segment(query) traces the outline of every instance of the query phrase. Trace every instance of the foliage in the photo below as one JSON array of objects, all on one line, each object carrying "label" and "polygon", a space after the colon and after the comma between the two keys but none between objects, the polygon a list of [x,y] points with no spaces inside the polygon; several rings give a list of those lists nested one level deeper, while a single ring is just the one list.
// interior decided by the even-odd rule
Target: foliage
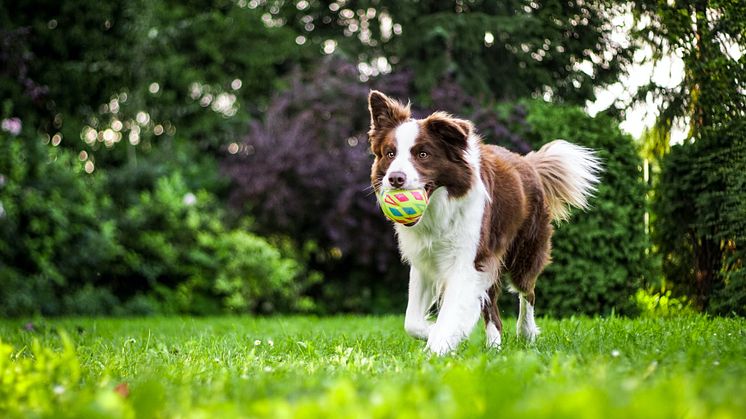
[{"label": "foliage", "polygon": [[[68,150],[45,145],[38,139],[0,135],[0,201],[2,208],[0,220],[0,305],[3,315],[76,313],[83,314],[112,314],[161,311],[200,313],[223,311],[267,311],[310,308],[311,301],[299,297],[306,283],[295,279],[300,270],[296,262],[266,240],[244,230],[227,227],[212,195],[204,191],[191,192],[177,172],[158,181],[154,190],[144,192],[126,207],[117,206],[104,194],[104,175],[81,176],[82,167]],[[145,295],[158,296],[163,305],[147,299]]]},{"label": "foliage", "polygon": [[[309,310],[382,312],[397,309],[404,303],[407,276],[396,252],[393,234],[367,191],[369,160],[365,138],[368,122],[365,98],[371,86],[402,99],[413,98],[417,117],[438,108],[472,120],[486,139],[523,154],[558,135],[602,150],[610,165],[594,210],[557,229],[555,260],[538,287],[548,313],[629,311],[634,305],[631,295],[648,268],[643,250],[642,195],[634,150],[605,117],[590,119],[576,109],[522,103],[517,99],[540,96],[578,105],[593,97],[593,88],[614,82],[633,50],[613,40],[615,3],[610,1],[400,2],[385,0],[346,2],[212,0],[208,2],[149,1],[21,0],[0,5],[0,97],[4,98],[2,117],[22,115],[25,132],[18,138],[0,137],[0,174],[8,179],[0,189],[0,313],[123,313]],[[743,60],[731,60],[721,46],[742,40],[744,7],[737,2],[638,2],[632,8],[642,23],[637,41],[651,33],[655,60],[669,48],[681,50],[688,70],[683,85],[670,91],[649,87],[663,97],[668,115],[688,115],[701,127],[716,127],[743,116]],[[722,232],[709,248],[721,282],[711,290],[713,311],[729,312],[743,300],[742,249],[734,234]],[[727,191],[711,200],[733,209],[706,213],[709,225],[740,226],[739,179],[731,173]],[[668,118],[649,137],[665,137]],[[218,171],[218,161],[232,183],[229,187]],[[256,222],[233,217],[235,208]]]},{"label": "foliage", "polygon": [[[188,140],[203,150],[214,150],[240,134],[251,112],[257,112],[270,92],[279,87],[279,77],[289,70],[288,60],[298,61],[301,57],[292,31],[286,28],[268,28],[262,22],[259,11],[238,6],[233,1],[217,0],[204,3],[170,1],[117,1],[98,3],[82,0],[67,1],[19,0],[0,8],[0,27],[4,27],[0,57],[8,64],[7,74],[0,78],[0,96],[13,98],[16,112],[25,116],[26,122],[51,136],[59,132],[63,146],[86,151],[97,167],[114,166],[147,153],[151,148],[168,147],[173,143]],[[31,92],[23,85],[41,86]]]},{"label": "foliage", "polygon": [[[652,82],[638,93],[638,100],[651,96],[661,103],[658,125],[647,139],[655,158],[662,158],[660,178],[655,189],[652,226],[658,254],[662,256],[663,270],[666,277],[664,287],[672,287],[675,294],[689,296],[697,308],[719,313],[746,313],[746,271],[743,267],[746,210],[744,204],[746,145],[743,134],[743,119],[746,114],[745,80],[746,62],[740,55],[744,48],[743,34],[746,29],[746,5],[736,1],[634,1],[634,11],[641,23],[635,39],[653,48],[651,60],[656,61],[667,55],[674,54],[682,59],[685,67],[684,78],[677,87],[661,87]],[[665,156],[671,125],[679,118],[689,119],[690,135],[685,143],[671,148],[670,153]]]},{"label": "foliage", "polygon": [[634,13],[639,23],[633,36],[636,41],[652,49],[649,61],[656,62],[668,55],[674,55],[681,58],[685,66],[684,77],[680,84],[672,87],[658,85],[653,79],[637,93],[636,101],[644,101],[650,96],[660,103],[660,114],[657,124],[659,138],[664,139],[677,118],[688,117],[692,134],[698,135],[698,130],[746,116],[746,98],[743,94],[746,82],[742,75],[746,72],[746,62],[733,55],[734,47],[743,51],[744,43],[743,35],[746,30],[746,6],[738,1],[701,0],[693,1],[636,0],[632,2]]},{"label": "foliage", "polygon": [[558,225],[553,239],[552,262],[540,277],[537,286],[537,305],[542,313],[561,315],[585,313],[635,312],[635,306],[632,297],[652,268],[645,252],[649,245],[643,223],[646,187],[641,174],[641,161],[633,141],[619,130],[615,120],[603,115],[591,118],[578,108],[566,107],[531,101],[528,106],[527,122],[532,131],[525,135],[532,140],[534,148],[559,137],[596,150],[603,163],[604,169],[598,191],[591,200],[591,208],[588,212],[575,211],[569,222]]},{"label": "foliage", "polygon": [[[327,281],[323,286],[321,300],[331,309],[361,310],[374,308],[359,299],[373,287],[393,285],[394,292],[402,293],[405,288],[394,240],[389,227],[377,208],[369,187],[370,164],[366,133],[369,120],[366,105],[368,87],[358,81],[355,66],[341,61],[330,61],[308,76],[296,75],[291,82],[291,89],[274,97],[262,121],[255,121],[250,124],[248,134],[234,154],[227,154],[223,168],[233,181],[231,199],[240,207],[247,206],[262,234],[280,233],[292,238],[298,248],[307,248],[313,269],[323,269]],[[344,290],[356,290],[357,297]]]},{"label": "foliage", "polygon": [[691,296],[698,308],[724,314],[731,313],[746,314],[746,267],[744,269],[746,233],[746,127],[743,120],[720,127],[704,129],[693,144],[674,146],[663,164],[653,208],[657,218],[653,231],[658,250],[663,257],[663,267],[668,283],[677,294]]},{"label": "foliage", "polygon": [[[35,179],[10,178],[7,194],[8,229],[0,240],[3,276],[0,304],[8,315],[33,312],[102,314],[170,312],[267,311],[310,308],[311,302],[298,296],[307,282],[294,280],[302,269],[294,262],[291,249],[282,249],[247,231],[245,222],[237,229],[219,199],[225,185],[217,171],[214,154],[242,133],[251,114],[261,111],[269,94],[282,86],[281,76],[304,60],[292,29],[265,25],[260,12],[231,1],[190,2],[160,1],[116,1],[99,4],[78,0],[61,3],[42,0],[23,0],[0,6],[0,97],[6,98],[2,115],[22,115],[27,132],[38,131],[50,146],[20,141],[14,150],[15,166],[38,165],[41,171],[48,159],[55,169],[42,177],[43,190],[30,201],[12,206],[22,190],[36,191]],[[33,242],[14,243],[14,236],[33,236]],[[193,208],[182,201],[189,194],[198,202]],[[33,223],[24,222],[23,217],[33,217]]]},{"label": "foliage", "polygon": [[166,311],[203,314],[224,309],[243,312],[260,310],[268,313],[278,308],[292,309],[309,302],[301,300],[298,294],[304,289],[304,282],[295,282],[299,269],[294,260],[286,257],[266,240],[241,229],[231,230],[224,225],[213,197],[206,191],[191,192],[178,173],[158,180],[153,192],[143,192],[137,203],[128,209],[120,224],[122,247],[126,249],[123,271],[110,273],[110,280],[116,287],[117,294],[126,296],[138,292],[158,291],[166,301]]},{"label": "foliage", "polygon": [[286,257],[276,248],[270,245],[265,239],[241,230],[234,230],[212,235],[203,234],[198,237],[199,246],[193,258],[200,258],[208,269],[200,276],[194,279],[213,282],[213,292],[222,297],[222,305],[229,310],[236,312],[257,311],[267,313],[278,311],[284,312],[296,310],[307,310],[313,308],[312,300],[300,296],[306,284],[297,277],[300,269],[296,261]]},{"label": "foliage", "polygon": [[68,150],[44,145],[38,137],[24,135],[13,137],[0,132],[0,200],[3,209],[0,214],[0,312],[3,316],[34,312],[56,313],[61,311],[59,295],[61,290],[73,293],[85,284],[104,285],[99,282],[101,270],[115,259],[121,250],[116,239],[116,227],[112,220],[99,217],[110,209],[110,200],[99,197],[96,192],[100,186],[100,178],[81,176],[82,168]]},{"label": "foliage", "polygon": [[651,317],[656,317],[679,316],[693,313],[690,303],[686,297],[678,298],[673,297],[671,290],[659,289],[661,290],[654,290],[638,289],[634,297],[636,303],[641,315]]},{"label": "foliage", "polygon": [[0,386],[0,412],[13,417],[21,417],[32,412],[36,415],[41,414],[48,416],[55,414],[59,402],[69,402],[69,396],[60,393],[59,389],[65,390],[78,386],[82,376],[81,366],[77,356],[74,343],[66,334],[62,333],[59,337],[61,350],[54,349],[43,345],[37,340],[33,341],[30,346],[31,357],[19,357],[13,347],[0,340],[0,376],[2,376],[2,386]]},{"label": "foliage", "polygon": [[[509,100],[538,95],[552,95],[556,100],[580,104],[594,97],[593,88],[613,82],[630,58],[629,46],[615,42],[612,37],[615,30],[612,19],[617,6],[609,1],[568,2],[556,0],[538,2],[512,1],[405,2],[390,0],[367,0],[352,2],[266,2],[265,9],[269,16],[295,29],[309,45],[329,51],[334,45],[345,56],[360,64],[364,77],[371,77],[392,70],[411,69],[416,73],[414,95],[419,103],[431,105],[429,92],[437,87],[443,78],[452,77],[471,95],[483,101]],[[579,63],[585,64],[587,72],[580,69]]]},{"label": "foliage", "polygon": [[[432,358],[422,351],[423,343],[404,335],[401,317],[273,318],[234,318],[74,319],[36,322],[0,321],[0,414],[4,417],[310,417],[444,417],[619,418],[742,417],[746,409],[744,374],[744,318],[670,317],[666,318],[538,319],[543,331],[535,345],[527,345],[514,339],[513,321],[506,322],[506,336],[501,352],[485,349],[481,327],[457,354],[444,359]],[[58,330],[70,330],[69,336],[60,336]]]}]

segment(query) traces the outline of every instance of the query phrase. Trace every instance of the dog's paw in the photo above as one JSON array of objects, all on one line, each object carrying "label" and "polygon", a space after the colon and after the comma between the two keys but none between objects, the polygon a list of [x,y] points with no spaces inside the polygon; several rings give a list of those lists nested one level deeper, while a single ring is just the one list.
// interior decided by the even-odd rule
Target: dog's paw
[{"label": "dog's paw", "polygon": [[519,322],[517,329],[517,333],[518,337],[526,340],[530,343],[536,342],[535,341],[540,332],[540,329],[534,324],[523,323]]},{"label": "dog's paw", "polygon": [[486,329],[486,345],[488,348],[501,349],[501,334],[493,323],[490,323]]},{"label": "dog's paw", "polygon": [[456,336],[452,336],[438,332],[437,329],[433,329],[427,341],[426,350],[439,356],[445,355],[455,350],[461,340]]},{"label": "dog's paw", "polygon": [[429,338],[430,332],[433,326],[432,324],[427,322],[421,323],[410,324],[405,322],[405,330],[407,334],[414,338],[427,341]]}]

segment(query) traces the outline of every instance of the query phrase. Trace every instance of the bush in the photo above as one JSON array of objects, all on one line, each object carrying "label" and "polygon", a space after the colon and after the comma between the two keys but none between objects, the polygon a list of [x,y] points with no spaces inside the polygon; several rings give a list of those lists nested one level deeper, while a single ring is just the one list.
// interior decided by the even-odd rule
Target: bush
[{"label": "bush", "polygon": [[671,287],[676,295],[690,296],[697,308],[722,314],[735,313],[742,315],[746,314],[746,202],[746,122],[737,121],[718,127],[705,129],[694,142],[672,147],[670,153],[663,159],[653,207],[656,218],[653,227],[654,238],[662,259],[666,285]]},{"label": "bush", "polygon": [[136,313],[149,314],[161,311],[177,313],[213,313],[227,310],[241,312],[310,309],[313,302],[300,296],[308,282],[296,280],[301,270],[293,258],[266,240],[242,229],[229,229],[213,196],[204,190],[192,192],[178,172],[158,180],[152,190],[144,190],[136,198],[123,194],[125,204],[114,204],[104,192],[107,179],[101,171],[89,176],[83,172],[81,162],[67,150],[46,145],[38,138],[9,135],[3,132],[0,136],[0,315],[57,314],[103,315]]},{"label": "bush", "polygon": [[203,279],[208,280],[207,275],[214,275],[213,291],[220,296],[224,307],[231,311],[251,311],[270,312],[312,308],[312,302],[307,298],[298,297],[303,290],[302,281],[295,281],[300,269],[296,261],[283,257],[278,249],[269,245],[264,239],[241,230],[235,230],[216,235],[203,234],[198,238],[200,257],[209,258],[210,262],[205,264],[206,270],[201,274]]},{"label": "bush", "polygon": [[642,176],[642,163],[632,139],[620,131],[616,120],[603,115],[591,118],[580,107],[570,107],[540,102],[529,102],[527,122],[530,128],[525,134],[535,148],[555,139],[561,138],[596,150],[603,161],[604,169],[598,191],[590,201],[591,209],[586,212],[575,210],[569,222],[558,224],[553,239],[552,262],[537,281],[537,304],[543,314],[566,316],[581,313],[587,314],[632,313],[636,311],[633,297],[651,268],[646,252],[649,242],[644,229],[645,195],[647,189]]},{"label": "bush", "polygon": [[86,285],[100,285],[102,269],[114,260],[121,250],[116,241],[115,224],[109,217],[110,203],[105,196],[99,195],[99,178],[84,176],[81,166],[70,152],[43,144],[40,138],[23,133],[16,137],[0,132],[0,202],[2,206],[0,213],[0,315],[15,315],[29,313],[58,314],[66,309],[61,298],[65,293],[73,294]]},{"label": "bush", "polygon": [[[296,74],[291,83],[292,89],[275,96],[262,121],[252,121],[244,141],[227,155],[222,166],[233,182],[231,199],[238,209],[245,210],[255,218],[258,231],[263,234],[282,234],[288,237],[297,249],[302,249],[310,268],[324,272],[326,282],[311,293],[324,305],[320,309],[330,311],[388,311],[392,308],[390,295],[401,296],[406,289],[405,272],[397,254],[395,240],[390,227],[378,209],[370,190],[369,172],[371,163],[366,134],[369,123],[366,101],[369,87],[359,81],[356,66],[340,60],[329,60],[310,74]],[[374,302],[373,295],[378,293],[386,296]]]},{"label": "bush", "polygon": [[61,296],[62,300],[62,313],[72,313],[78,315],[94,316],[111,315],[119,311],[118,308],[120,304],[119,300],[108,288],[102,287],[94,287],[92,284],[88,283],[81,288],[75,291],[66,293]]},{"label": "bush", "polygon": [[219,312],[225,310],[245,312],[254,311],[270,312],[280,308],[289,309],[308,306],[309,302],[299,297],[306,283],[296,280],[301,269],[293,259],[285,256],[274,246],[264,239],[246,231],[228,229],[222,220],[223,215],[217,206],[214,197],[205,191],[191,192],[180,175],[176,173],[157,181],[154,191],[146,191],[141,194],[139,201],[128,209],[121,222],[121,244],[126,249],[122,274],[112,273],[118,296],[132,296],[136,293],[156,292],[164,302],[164,309],[169,312],[203,314]]},{"label": "bush", "polygon": [[658,290],[646,289],[639,289],[635,294],[634,299],[641,316],[653,317],[668,316],[686,315],[694,313],[690,303],[686,297],[678,298],[673,297],[671,290],[662,289]]}]

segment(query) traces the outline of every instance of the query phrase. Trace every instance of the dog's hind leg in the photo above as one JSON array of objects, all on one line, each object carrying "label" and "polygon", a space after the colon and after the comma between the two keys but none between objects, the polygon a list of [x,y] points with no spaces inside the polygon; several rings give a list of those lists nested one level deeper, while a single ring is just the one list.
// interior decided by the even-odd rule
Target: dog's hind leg
[{"label": "dog's hind leg", "polygon": [[517,335],[533,342],[540,331],[536,324],[534,316],[535,300],[535,288],[537,277],[549,262],[551,227],[547,222],[545,229],[541,228],[530,237],[519,237],[520,245],[511,250],[508,260],[508,269],[511,274],[511,284],[519,294],[519,312],[516,329]]},{"label": "dog's hind leg", "polygon": [[502,330],[502,322],[499,314],[499,310],[497,304],[497,300],[500,294],[500,289],[498,284],[493,284],[488,293],[489,299],[485,301],[481,311],[485,322],[486,342],[487,347],[500,348],[501,344]]},{"label": "dog's hind leg", "polygon": [[526,339],[530,342],[534,341],[540,332],[540,330],[535,322],[534,313],[534,293],[532,292],[529,294],[519,293],[519,314],[516,328],[518,336]]}]

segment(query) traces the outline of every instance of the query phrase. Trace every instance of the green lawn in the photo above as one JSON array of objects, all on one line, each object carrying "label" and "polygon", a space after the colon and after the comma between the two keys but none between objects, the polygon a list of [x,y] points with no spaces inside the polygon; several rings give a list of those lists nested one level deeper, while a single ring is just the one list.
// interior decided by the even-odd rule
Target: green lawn
[{"label": "green lawn", "polygon": [[24,321],[0,320],[0,417],[52,416],[99,417],[310,417],[490,417],[647,418],[746,417],[746,320],[695,316],[665,319],[538,319],[543,332],[534,346],[515,340],[513,321],[509,318],[502,351],[484,349],[481,326],[455,356],[436,359],[422,352],[424,344],[405,335],[400,317],[341,317],[81,319],[36,320],[29,332]]}]

